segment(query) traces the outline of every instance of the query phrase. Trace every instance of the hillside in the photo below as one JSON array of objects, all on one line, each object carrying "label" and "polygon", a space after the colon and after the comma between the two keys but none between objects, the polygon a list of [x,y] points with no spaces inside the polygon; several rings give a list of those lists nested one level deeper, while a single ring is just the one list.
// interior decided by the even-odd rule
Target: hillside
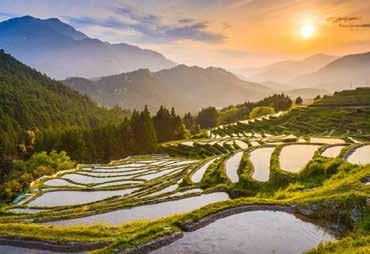
[{"label": "hillside", "polygon": [[370,86],[370,52],[365,53],[351,55],[348,55],[338,59],[317,71],[310,74],[303,75],[297,78],[290,83],[295,84],[300,87],[318,87],[330,90],[332,91],[337,90],[349,89],[357,87],[363,87]]},{"label": "hillside", "polygon": [[[326,96],[315,103],[315,105],[307,107],[299,107],[291,110],[286,114],[278,118],[272,118],[267,121],[257,122],[246,125],[239,126],[241,130],[258,132],[261,131],[272,134],[277,134],[286,133],[298,135],[337,136],[341,135],[361,138],[370,140],[370,110],[369,106],[370,88],[359,88],[354,90],[338,92],[330,96]],[[224,133],[228,129],[233,130],[233,126],[223,128]],[[362,104],[363,108],[350,107]]]},{"label": "hillside", "polygon": [[196,111],[203,107],[211,105],[218,107],[222,107],[228,105],[247,101],[260,99],[269,94],[271,90],[259,84],[243,81],[232,74],[222,69],[210,67],[211,68],[189,67],[184,65],[180,65],[173,68],[155,72],[143,69],[137,71],[111,76],[103,77],[94,81],[81,78],[70,78],[61,82],[83,93],[88,95],[102,105],[119,105],[128,109],[142,108],[146,103],[151,110],[157,110],[162,104],[168,107],[175,107],[178,112]]},{"label": "hillside", "polygon": [[[314,72],[318,70],[326,65],[331,62],[337,59],[337,57],[329,55],[321,54],[316,54],[301,60],[288,60],[279,62],[249,71],[251,74],[245,74],[249,80],[257,82],[267,82],[288,83],[292,80],[301,75]],[[280,86],[273,88],[281,88]]]},{"label": "hillside", "polygon": [[90,38],[86,35],[76,30],[71,26],[55,18],[42,20],[29,16],[11,19],[0,23],[0,49],[1,47],[21,61],[47,74],[52,77],[60,79],[73,76],[93,77],[109,75],[123,72],[132,71],[141,68],[148,68],[154,71],[174,66],[175,64],[157,52],[122,43],[120,44],[112,44],[95,39]]},{"label": "hillside", "polygon": [[58,82],[47,77],[23,64],[1,50],[0,56],[0,135],[2,138],[0,142],[0,152],[8,153],[13,152],[23,131],[34,127],[41,128],[72,125],[90,127],[96,126],[101,122],[107,122],[114,119],[114,115],[99,107],[87,97],[82,95]]},{"label": "hillside", "polygon": [[321,100],[317,101],[314,105],[333,106],[370,106],[370,87],[368,88],[358,88],[354,90],[344,90],[339,92],[335,92],[333,96],[324,96]]}]

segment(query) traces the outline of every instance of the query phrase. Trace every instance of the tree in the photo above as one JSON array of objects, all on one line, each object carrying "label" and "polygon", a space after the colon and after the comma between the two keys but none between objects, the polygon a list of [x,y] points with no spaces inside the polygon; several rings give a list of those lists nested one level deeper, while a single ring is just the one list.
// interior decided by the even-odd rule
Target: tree
[{"label": "tree", "polygon": [[215,107],[207,107],[209,108],[205,108],[200,111],[197,117],[197,122],[200,126],[201,128],[205,129],[209,129],[215,127],[217,124],[218,115],[217,111]]},{"label": "tree", "polygon": [[314,98],[314,101],[317,101],[321,99],[321,97],[322,96],[318,95]]},{"label": "tree", "polygon": [[191,114],[190,112],[186,114],[185,114],[183,118],[183,122],[187,130],[188,129],[192,135],[199,133],[200,129],[200,127],[196,120]]},{"label": "tree", "polygon": [[133,113],[132,123],[131,123],[134,136],[135,144],[137,153],[151,153],[156,151],[157,147],[157,139],[155,129],[146,104],[144,110],[144,111],[140,113],[136,113],[135,118]]},{"label": "tree", "polygon": [[153,118],[153,121],[157,136],[159,142],[168,141],[166,140],[171,140],[171,117],[170,113],[166,107],[161,106],[159,110]]},{"label": "tree", "polygon": [[253,118],[261,117],[262,116],[271,114],[275,113],[275,111],[273,107],[265,106],[260,106],[262,107],[257,107],[253,108],[251,112],[250,113],[249,117],[252,119]]},{"label": "tree", "polygon": [[297,105],[302,105],[303,101],[303,100],[300,96],[296,98],[295,103]]}]

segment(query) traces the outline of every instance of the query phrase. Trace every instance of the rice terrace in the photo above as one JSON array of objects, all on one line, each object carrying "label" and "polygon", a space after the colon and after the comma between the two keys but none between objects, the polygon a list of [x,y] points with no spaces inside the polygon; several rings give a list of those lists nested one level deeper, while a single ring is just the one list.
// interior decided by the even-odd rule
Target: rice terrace
[{"label": "rice terrace", "polygon": [[370,6],[366,1],[293,1],[172,1],[83,1],[57,1],[37,0],[32,2],[3,0],[0,7],[0,254],[104,253],[127,254],[246,254],[368,254],[370,250],[370,54],[366,40],[370,40],[366,32]]}]

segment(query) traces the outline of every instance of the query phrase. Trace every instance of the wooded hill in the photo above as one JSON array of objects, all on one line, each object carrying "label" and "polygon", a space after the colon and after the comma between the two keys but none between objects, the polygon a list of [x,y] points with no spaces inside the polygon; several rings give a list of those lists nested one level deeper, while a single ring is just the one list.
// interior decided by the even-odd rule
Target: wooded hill
[{"label": "wooded hill", "polygon": [[16,145],[21,143],[26,130],[33,128],[47,128],[73,125],[83,127],[96,127],[103,123],[117,121],[121,112],[113,112],[99,107],[86,96],[84,96],[60,83],[23,64],[15,59],[10,55],[1,50],[0,51],[0,154],[14,154],[16,149]]}]

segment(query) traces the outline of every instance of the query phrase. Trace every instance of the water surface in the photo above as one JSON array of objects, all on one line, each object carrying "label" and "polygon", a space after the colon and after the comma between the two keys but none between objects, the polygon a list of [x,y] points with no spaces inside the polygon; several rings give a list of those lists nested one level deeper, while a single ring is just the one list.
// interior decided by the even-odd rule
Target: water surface
[{"label": "water surface", "polygon": [[60,225],[64,226],[65,225],[90,224],[105,223],[115,225],[134,220],[140,220],[145,219],[150,220],[168,216],[180,213],[190,212],[191,211],[212,203],[228,200],[229,196],[223,192],[214,192],[216,193],[203,194],[198,196],[190,197],[178,200],[159,203],[155,204],[139,206],[129,209],[123,209],[101,214],[94,215],[86,217],[59,221],[50,222],[49,224]]},{"label": "water surface", "polygon": [[50,207],[70,205],[74,205],[88,203],[104,199],[115,196],[121,196],[132,193],[135,189],[127,189],[123,190],[99,191],[58,191],[46,192],[39,197],[32,201],[27,204],[29,206],[39,206]]},{"label": "water surface", "polygon": [[262,147],[264,148],[260,148],[253,150],[250,154],[250,159],[253,165],[254,169],[252,176],[253,179],[260,181],[264,181],[264,182],[269,180],[270,168],[270,162],[271,156],[275,148],[273,147]]},{"label": "water surface", "polygon": [[192,182],[195,183],[199,183],[203,177],[203,176],[208,168],[217,158],[214,158],[207,162],[196,171],[191,177]]},{"label": "water surface", "polygon": [[226,173],[232,183],[236,183],[239,181],[239,177],[237,172],[239,167],[240,161],[243,155],[243,151],[240,151],[233,155],[228,159],[226,161],[226,165],[225,163],[226,169]]},{"label": "water surface", "polygon": [[344,140],[335,138],[319,138],[311,137],[310,140],[311,143],[316,143],[333,144],[344,144],[345,142]]},{"label": "water surface", "polygon": [[287,145],[289,146],[284,146],[281,151],[279,161],[280,159],[280,165],[281,169],[294,173],[297,173],[304,168],[304,167],[312,158],[315,152],[320,146],[316,145]]},{"label": "water surface", "polygon": [[44,184],[45,185],[52,187],[68,186],[81,187],[83,186],[75,184],[74,184],[67,181],[63,179],[50,179],[52,180],[45,181]]},{"label": "water surface", "polygon": [[169,245],[150,253],[155,254],[167,254],[171,253],[182,254],[244,254],[248,253],[259,254],[295,254],[300,253],[317,246],[320,242],[327,241],[334,241],[335,237],[319,226],[305,222],[288,213],[268,211],[251,211],[226,217],[218,220],[207,226],[192,232],[184,233],[184,237]]},{"label": "water surface", "polygon": [[347,158],[348,162],[352,163],[353,164],[360,164],[364,165],[370,163],[370,145],[366,145],[355,149],[351,155]]},{"label": "water surface", "polygon": [[338,145],[336,146],[332,146],[324,150],[324,151],[321,155],[325,157],[331,158],[335,158],[340,155],[340,153],[344,147],[343,145]]},{"label": "water surface", "polygon": [[[24,248],[13,246],[0,245],[0,253],[3,254],[61,254],[62,252],[51,252],[53,251],[40,250],[34,249]],[[80,253],[84,253],[82,252],[72,252],[76,254]],[[63,253],[65,254],[67,252],[63,252]]]}]

